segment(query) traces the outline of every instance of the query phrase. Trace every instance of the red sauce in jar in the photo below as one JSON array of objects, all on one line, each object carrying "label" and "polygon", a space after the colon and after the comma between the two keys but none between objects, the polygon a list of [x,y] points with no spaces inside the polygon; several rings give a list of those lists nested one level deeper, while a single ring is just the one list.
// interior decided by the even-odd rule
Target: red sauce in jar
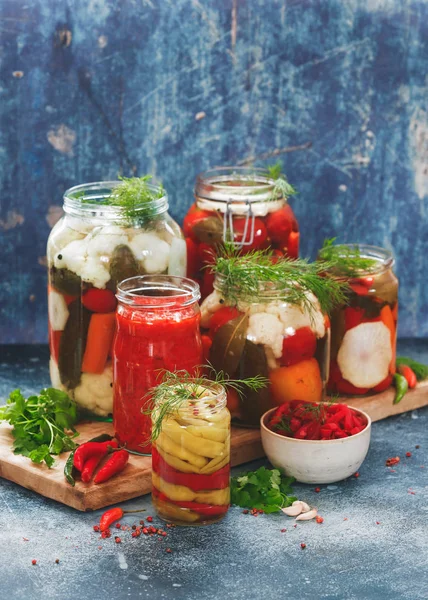
[{"label": "red sauce in jar", "polygon": [[147,392],[159,382],[160,370],[186,370],[193,375],[203,362],[202,344],[199,329],[200,316],[198,302],[200,295],[198,285],[189,279],[164,275],[133,277],[119,284],[118,293],[117,330],[113,350],[114,386],[113,421],[116,436],[120,444],[135,452],[151,453],[151,415],[141,412],[148,400]]}]

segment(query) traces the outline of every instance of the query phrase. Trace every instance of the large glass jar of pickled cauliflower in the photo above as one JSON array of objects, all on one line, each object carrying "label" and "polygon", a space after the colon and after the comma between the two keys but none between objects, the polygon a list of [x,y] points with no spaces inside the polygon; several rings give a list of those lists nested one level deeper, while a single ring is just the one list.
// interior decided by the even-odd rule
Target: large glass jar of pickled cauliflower
[{"label": "large glass jar of pickled cauliflower", "polygon": [[398,309],[398,280],[393,271],[394,261],[392,253],[385,249],[363,244],[335,245],[328,243],[320,252],[319,259],[331,262],[331,266],[327,271],[328,275],[348,283],[347,301],[336,308],[331,315],[331,364],[328,388],[331,393],[350,395],[374,394],[384,391],[391,385],[395,371]]},{"label": "large glass jar of pickled cauliflower", "polygon": [[64,217],[55,225],[48,240],[47,253],[49,274],[48,285],[48,303],[50,359],[50,370],[52,385],[67,392],[83,408],[101,415],[111,414],[113,401],[111,350],[115,328],[116,290],[117,283],[135,275],[165,273],[182,276],[186,270],[186,247],[180,228],[168,214],[168,198],[164,188],[149,183],[149,177],[79,185],[66,191],[64,195]]},{"label": "large glass jar of pickled cauliflower", "polygon": [[183,228],[186,239],[188,258],[187,275],[200,283],[202,299],[213,291],[214,272],[209,268],[215,259],[216,250],[226,241],[232,244],[244,254],[250,251],[270,248],[276,255],[297,258],[299,250],[299,226],[287,198],[296,192],[283,176],[268,169],[240,167],[224,167],[212,169],[199,175],[196,180],[195,191],[195,200],[184,219]]},{"label": "large glass jar of pickled cauliflower", "polygon": [[248,390],[240,398],[232,389],[228,393],[228,407],[236,424],[258,426],[261,415],[270,408],[292,400],[315,402],[322,401],[329,370],[330,326],[327,312],[342,296],[340,285],[319,275],[317,266],[300,261],[292,262],[280,258],[274,265],[268,256],[257,254],[235,258],[219,258],[214,268],[217,273],[213,291],[201,304],[201,320],[203,345],[208,349],[208,359],[215,369],[224,371],[230,378],[239,379],[261,375],[269,380],[269,386],[258,391]]},{"label": "large glass jar of pickled cauliflower", "polygon": [[162,519],[180,525],[199,525],[212,523],[223,518],[229,508],[230,496],[229,482],[230,472],[230,414],[226,406],[226,393],[223,386],[211,381],[198,379],[193,384],[191,380],[187,379],[182,382],[163,383],[154,393],[154,408],[152,414],[153,442],[152,451],[152,500],[158,514]]}]

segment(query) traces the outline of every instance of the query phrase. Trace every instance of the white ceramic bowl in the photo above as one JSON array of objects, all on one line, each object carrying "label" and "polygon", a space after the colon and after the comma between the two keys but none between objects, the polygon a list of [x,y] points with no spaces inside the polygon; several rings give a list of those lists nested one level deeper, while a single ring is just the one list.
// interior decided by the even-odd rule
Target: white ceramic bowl
[{"label": "white ceramic bowl", "polygon": [[289,476],[293,476],[298,482],[316,484],[325,484],[337,482],[350,476],[358,470],[367,455],[371,434],[371,419],[365,412],[355,409],[359,413],[364,416],[367,421],[366,429],[355,435],[341,439],[327,440],[305,440],[290,438],[280,435],[268,429],[266,425],[275,408],[266,412],[261,418],[261,439],[264,450],[269,460],[274,467],[281,468]]}]

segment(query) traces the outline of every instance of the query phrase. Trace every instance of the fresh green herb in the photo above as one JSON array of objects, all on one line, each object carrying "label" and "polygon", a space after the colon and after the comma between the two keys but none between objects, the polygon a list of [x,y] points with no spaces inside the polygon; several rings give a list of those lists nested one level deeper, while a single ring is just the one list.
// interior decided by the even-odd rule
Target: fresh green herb
[{"label": "fresh green herb", "polygon": [[151,389],[146,396],[146,402],[143,410],[144,414],[152,414],[152,441],[156,440],[161,432],[163,420],[176,414],[180,409],[193,407],[195,402],[202,402],[206,400],[208,405],[213,402],[213,395],[206,396],[206,390],[212,391],[214,395],[220,393],[222,387],[234,388],[240,396],[246,387],[256,391],[265,387],[269,380],[259,375],[250,378],[239,380],[230,379],[222,370],[217,372],[209,365],[200,368],[209,371],[212,378],[191,376],[187,371],[180,370],[175,372],[167,371],[160,371],[161,381],[159,385]]},{"label": "fresh green herb", "polygon": [[[124,219],[134,226],[143,226],[148,222],[154,219],[157,213],[156,206],[154,206],[155,201],[164,197],[165,191],[161,184],[154,192],[148,184],[152,178],[151,174],[141,177],[135,177],[129,178],[118,176],[121,183],[112,190],[110,195],[101,200],[97,201],[97,205],[118,207],[122,209]],[[84,203],[94,203],[91,197],[85,198],[84,192],[80,192],[77,196]]]},{"label": "fresh green herb", "polygon": [[286,477],[277,469],[270,470],[265,467],[260,467],[259,469],[231,479],[231,503],[244,508],[253,508],[261,510],[269,514],[291,505],[297,498],[290,495],[292,493],[291,484],[295,481],[293,477]]},{"label": "fresh green herb", "polygon": [[412,369],[415,374],[418,381],[422,381],[423,380],[428,379],[428,366],[408,357],[397,357],[396,362],[396,366],[404,365],[408,366]]},{"label": "fresh green herb", "polygon": [[352,277],[357,277],[364,273],[374,271],[378,264],[375,259],[367,258],[361,256],[361,251],[357,245],[334,244],[337,238],[330,238],[325,240],[319,254],[319,259],[325,263],[331,263],[325,270],[332,270],[343,276]]},{"label": "fresh green herb", "polygon": [[289,183],[286,176],[282,172],[282,165],[280,161],[268,167],[269,176],[275,180],[275,185],[271,197],[273,201],[279,198],[287,198],[297,193],[296,189]]},{"label": "fresh green herb", "polygon": [[318,301],[322,311],[328,313],[336,306],[346,302],[347,283],[324,277],[320,274],[325,271],[326,265],[317,262],[311,263],[304,259],[290,259],[286,257],[275,257],[276,262],[272,261],[273,256],[270,251],[255,250],[241,256],[237,250],[230,245],[226,243],[223,248],[219,248],[219,256],[215,264],[210,266],[218,277],[218,283],[221,292],[230,303],[235,304],[240,300],[250,302],[254,302],[270,294],[291,304],[304,307],[311,313],[316,307],[316,301],[310,294],[314,295]]},{"label": "fresh green herb", "polygon": [[[19,390],[12,391],[6,405],[0,408],[0,420],[7,420],[13,427],[12,433],[14,438],[13,450],[15,454],[20,454],[28,457],[38,465],[44,461],[49,468],[55,463],[52,455],[57,455],[64,451],[73,450],[77,444],[71,439],[79,435],[73,427],[77,420],[77,408],[75,403],[66,393],[52,388],[42,390],[38,396],[31,396],[26,400]],[[72,432],[72,437],[66,432]]]}]

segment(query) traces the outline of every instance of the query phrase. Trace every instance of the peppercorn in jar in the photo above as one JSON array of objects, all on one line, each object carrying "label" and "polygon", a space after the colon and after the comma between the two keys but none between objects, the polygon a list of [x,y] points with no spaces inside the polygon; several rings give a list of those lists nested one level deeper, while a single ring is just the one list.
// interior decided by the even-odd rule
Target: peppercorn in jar
[{"label": "peppercorn in jar", "polygon": [[234,167],[223,167],[210,170],[199,175],[196,180],[195,191],[195,200],[184,219],[183,228],[186,239],[188,260],[187,267],[187,275],[200,283],[202,299],[213,291],[214,272],[208,267],[214,262],[217,249],[225,242],[231,243],[243,254],[260,249],[272,249],[275,255],[297,258],[299,249],[299,227],[292,209],[288,203],[288,197],[296,192],[281,173],[275,173],[273,169]]}]

